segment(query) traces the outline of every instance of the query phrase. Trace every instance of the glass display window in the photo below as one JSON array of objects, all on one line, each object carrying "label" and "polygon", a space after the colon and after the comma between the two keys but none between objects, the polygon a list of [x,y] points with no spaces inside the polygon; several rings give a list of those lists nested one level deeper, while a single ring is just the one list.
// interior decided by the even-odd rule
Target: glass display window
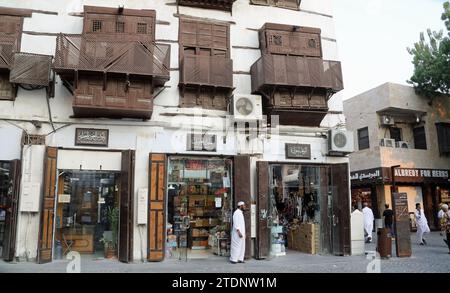
[{"label": "glass display window", "polygon": [[98,254],[98,257],[113,257],[117,254],[117,250],[119,214],[119,173],[115,172],[97,171],[81,171],[63,170],[58,177],[58,189],[56,214],[55,223],[56,228],[55,239],[55,258],[57,259],[71,250],[80,252],[81,253]]},{"label": "glass display window", "polygon": [[168,255],[176,255],[180,258],[187,257],[206,257],[212,254],[225,255],[229,253],[232,210],[232,160],[223,158],[183,157],[170,157],[168,164],[168,228],[167,241],[169,249]]}]

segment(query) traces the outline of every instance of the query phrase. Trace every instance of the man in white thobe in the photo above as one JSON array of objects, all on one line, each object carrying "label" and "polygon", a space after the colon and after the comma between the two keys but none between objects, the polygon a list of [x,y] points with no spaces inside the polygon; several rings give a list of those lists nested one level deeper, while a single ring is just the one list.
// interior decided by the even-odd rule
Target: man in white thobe
[{"label": "man in white thobe", "polygon": [[366,202],[364,203],[364,207],[362,210],[363,216],[364,228],[366,239],[365,238],[366,243],[371,243],[372,241],[372,235],[374,216],[372,210],[368,207],[368,203]]},{"label": "man in white thobe", "polygon": [[420,245],[426,245],[426,239],[422,237],[425,233],[429,233],[430,231],[426,217],[424,213],[424,211],[421,207],[420,203],[416,203],[415,217],[416,221],[417,229],[417,237]]},{"label": "man in white thobe", "polygon": [[241,201],[237,203],[237,208],[233,215],[233,224],[231,238],[231,249],[230,262],[234,264],[238,263],[244,263],[245,245],[245,222],[243,212],[245,209],[245,203]]}]

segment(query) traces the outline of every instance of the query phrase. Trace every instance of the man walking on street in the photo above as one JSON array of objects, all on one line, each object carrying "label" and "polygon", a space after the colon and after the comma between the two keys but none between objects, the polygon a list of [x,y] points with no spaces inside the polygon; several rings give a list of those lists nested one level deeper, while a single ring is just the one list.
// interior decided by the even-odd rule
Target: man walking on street
[{"label": "man walking on street", "polygon": [[245,222],[243,212],[245,209],[245,203],[241,201],[237,204],[237,208],[233,215],[233,225],[231,239],[231,249],[230,262],[234,264],[238,263],[244,263],[245,247]]},{"label": "man walking on street", "polygon": [[393,225],[393,214],[394,216],[393,210],[389,209],[389,204],[385,204],[385,209],[383,213],[385,228],[388,228],[391,238],[394,234]]},{"label": "man walking on street", "polygon": [[450,212],[447,204],[442,204],[441,209],[438,216],[440,220],[441,230],[444,234],[446,236],[446,240],[445,238],[444,241],[447,245],[449,249],[449,255],[450,253]]},{"label": "man walking on street", "polygon": [[420,203],[416,203],[416,207],[415,216],[417,227],[417,236],[419,243],[419,245],[426,245],[426,239],[422,238],[425,233],[430,233],[430,231],[424,211],[421,207]]},{"label": "man walking on street", "polygon": [[371,243],[372,241],[372,235],[374,216],[372,210],[368,207],[368,203],[366,202],[364,203],[364,207],[362,210],[363,213],[364,227],[366,238],[366,243]]}]

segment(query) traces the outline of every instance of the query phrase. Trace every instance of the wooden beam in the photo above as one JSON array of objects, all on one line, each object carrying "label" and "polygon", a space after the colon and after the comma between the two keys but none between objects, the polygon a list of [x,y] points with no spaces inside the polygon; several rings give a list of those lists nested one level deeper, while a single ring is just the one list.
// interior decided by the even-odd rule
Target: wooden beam
[{"label": "wooden beam", "polygon": [[183,18],[200,21],[213,22],[224,24],[236,24],[236,22],[232,21],[227,21],[215,19],[202,17],[191,16],[189,15],[176,13],[176,14],[173,15],[174,17]]},{"label": "wooden beam", "polygon": [[30,35],[45,36],[57,36],[61,33],[52,33],[44,32],[28,31],[23,31],[22,33]]},{"label": "wooden beam", "polygon": [[58,13],[53,11],[40,10],[32,9],[18,8],[4,7],[0,7],[0,15],[20,16],[21,17],[31,17],[33,12],[34,13],[44,14],[53,15],[58,15]]}]

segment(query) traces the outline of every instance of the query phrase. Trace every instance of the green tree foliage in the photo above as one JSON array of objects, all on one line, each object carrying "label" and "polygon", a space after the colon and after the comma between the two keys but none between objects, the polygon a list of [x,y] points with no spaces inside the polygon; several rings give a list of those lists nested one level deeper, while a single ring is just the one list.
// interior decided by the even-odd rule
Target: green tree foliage
[{"label": "green tree foliage", "polygon": [[415,43],[413,48],[408,48],[408,52],[413,56],[414,72],[408,83],[412,84],[418,93],[431,99],[438,94],[450,95],[450,2],[444,2],[444,12],[441,17],[446,26],[447,34],[442,31],[437,32],[427,29],[427,37],[421,33],[419,42]]}]

